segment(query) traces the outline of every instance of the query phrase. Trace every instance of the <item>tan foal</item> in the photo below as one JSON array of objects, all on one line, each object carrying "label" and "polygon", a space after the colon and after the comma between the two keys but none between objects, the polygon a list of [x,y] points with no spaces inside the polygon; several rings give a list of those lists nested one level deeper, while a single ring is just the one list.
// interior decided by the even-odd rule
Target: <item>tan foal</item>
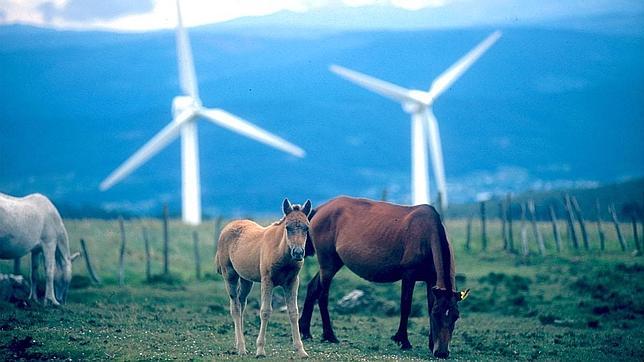
[{"label": "tan foal", "polygon": [[308,229],[309,225],[308,216],[311,210],[311,203],[308,199],[304,206],[292,205],[287,198],[283,203],[284,216],[278,221],[265,228],[250,220],[239,220],[231,222],[223,229],[219,238],[217,253],[215,259],[217,270],[223,276],[230,299],[230,312],[234,322],[236,347],[240,355],[247,354],[243,331],[243,314],[246,304],[246,299],[255,281],[261,283],[261,305],[260,312],[261,324],[256,346],[256,357],[265,356],[265,337],[268,321],[272,312],[272,295],[274,287],[282,286],[285,292],[288,313],[292,331],[293,346],[300,357],[308,357],[299,334],[297,296],[299,281],[299,272],[303,264]]}]

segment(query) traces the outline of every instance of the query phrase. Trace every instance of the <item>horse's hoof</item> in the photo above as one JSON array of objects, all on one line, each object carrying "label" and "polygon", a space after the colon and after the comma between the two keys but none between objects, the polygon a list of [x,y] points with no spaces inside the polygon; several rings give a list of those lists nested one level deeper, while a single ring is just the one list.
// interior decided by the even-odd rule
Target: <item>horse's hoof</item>
[{"label": "horse's hoof", "polygon": [[412,349],[412,346],[408,339],[408,338],[395,334],[397,335],[392,336],[391,339],[393,341],[401,347],[401,350],[407,350]]},{"label": "horse's hoof", "polygon": [[60,307],[60,303],[54,299],[52,299],[46,298],[44,302],[44,306],[48,306],[50,302],[54,307]]},{"label": "horse's hoof", "polygon": [[301,339],[304,340],[308,340],[313,338],[312,335],[308,332],[301,332]]},{"label": "horse's hoof", "polygon": [[339,343],[339,341],[336,337],[335,335],[324,335],[321,340],[322,342],[335,343]]},{"label": "horse's hoof", "polygon": [[307,352],[303,350],[301,351],[299,351],[298,354],[300,358],[308,358],[309,356]]},{"label": "horse's hoof", "polygon": [[256,358],[261,358],[266,357],[266,354],[264,349],[258,349],[256,353]]}]

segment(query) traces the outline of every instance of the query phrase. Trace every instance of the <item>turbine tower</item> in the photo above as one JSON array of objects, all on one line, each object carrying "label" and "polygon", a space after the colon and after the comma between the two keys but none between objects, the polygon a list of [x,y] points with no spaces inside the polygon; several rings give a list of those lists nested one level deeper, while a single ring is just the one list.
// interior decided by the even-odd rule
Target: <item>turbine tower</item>
[{"label": "turbine tower", "polygon": [[303,149],[244,120],[221,109],[203,107],[199,96],[191,50],[187,33],[182,22],[179,0],[176,1],[178,20],[176,31],[179,79],[182,94],[173,98],[172,105],[173,120],[108,176],[100,185],[100,190],[105,191],[123,179],[166,146],[180,134],[181,138],[182,188],[182,219],[187,224],[197,225],[201,223],[201,200],[197,124],[197,118],[203,118],[222,127],[283,151],[299,157],[304,157],[305,153]]},{"label": "turbine tower", "polygon": [[432,110],[432,106],[437,97],[445,91],[481,56],[501,37],[501,31],[495,31],[433,81],[428,91],[407,89],[385,81],[336,65],[331,65],[330,70],[340,76],[354,83],[385,97],[401,103],[403,110],[411,115],[412,122],[411,133],[411,149],[412,155],[411,178],[412,201],[414,205],[430,203],[427,151],[426,139],[429,143],[429,147],[434,174],[441,204],[440,208],[446,208],[448,204],[447,191],[439,130],[437,121]]}]

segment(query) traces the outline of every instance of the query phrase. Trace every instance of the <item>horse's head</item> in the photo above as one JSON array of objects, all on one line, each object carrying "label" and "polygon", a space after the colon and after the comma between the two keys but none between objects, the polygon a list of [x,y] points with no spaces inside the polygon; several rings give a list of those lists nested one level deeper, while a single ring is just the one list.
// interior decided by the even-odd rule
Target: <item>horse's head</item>
[{"label": "horse's head", "polygon": [[61,303],[65,303],[67,296],[69,287],[72,277],[72,263],[80,254],[77,252],[70,256],[65,257],[61,252],[57,250],[56,255],[56,264],[54,276],[54,291],[56,299]]},{"label": "horse's head", "polygon": [[292,205],[288,199],[284,199],[283,204],[284,220],[283,224],[286,231],[286,241],[289,248],[290,254],[293,260],[299,261],[303,260],[305,253],[305,247],[309,225],[308,215],[311,211],[311,201],[307,200],[303,206],[297,205]]},{"label": "horse's head", "polygon": [[429,347],[435,357],[440,358],[447,358],[449,355],[449,344],[451,340],[456,321],[459,317],[459,312],[457,303],[467,297],[469,293],[469,289],[461,292],[455,292],[434,287],[432,290],[434,301],[432,309],[430,312],[430,330]]}]

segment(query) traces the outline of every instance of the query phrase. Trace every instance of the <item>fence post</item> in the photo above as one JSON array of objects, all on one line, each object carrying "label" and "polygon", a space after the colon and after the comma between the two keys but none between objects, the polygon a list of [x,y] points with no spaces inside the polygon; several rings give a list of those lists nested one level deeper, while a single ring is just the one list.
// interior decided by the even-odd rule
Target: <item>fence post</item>
[{"label": "fence post", "polygon": [[622,251],[626,251],[626,245],[621,232],[617,215],[614,204],[609,205],[609,212],[611,215],[614,226],[615,227],[618,238]]},{"label": "fence post", "polygon": [[641,248],[639,240],[637,222],[637,214],[636,209],[632,209],[630,213],[632,226],[634,241],[635,246],[637,255],[641,255]]},{"label": "fence post", "polygon": [[506,221],[506,215],[507,213],[504,201],[500,201],[498,204],[499,208],[499,217],[501,221],[501,230],[503,245],[503,250],[508,250],[509,247],[508,242],[507,234]]},{"label": "fence post", "polygon": [[93,268],[88,250],[84,239],[80,239],[81,251],[83,258],[85,261],[86,268],[90,276],[90,277],[95,284],[101,284],[101,280],[100,279],[95,272]]},{"label": "fence post", "polygon": [[195,262],[196,272],[196,276],[197,280],[201,280],[201,268],[200,263],[199,242],[198,235],[197,231],[193,231],[192,237],[193,237],[194,250]]},{"label": "fence post", "polygon": [[466,241],[465,248],[467,251],[471,250],[471,239],[472,221],[473,217],[471,213],[468,217],[467,221],[466,234]]},{"label": "fence post", "polygon": [[599,238],[600,242],[600,250],[603,252],[605,249],[605,236],[602,225],[601,216],[601,210],[600,205],[599,198],[596,198],[596,224]]},{"label": "fence post", "polygon": [[507,210],[508,232],[509,248],[511,252],[514,252],[514,243],[513,236],[512,219],[513,217],[512,212],[511,193],[508,193],[506,198]]},{"label": "fence post", "polygon": [[539,248],[539,251],[542,256],[545,255],[545,246],[543,238],[538,228],[536,217],[536,209],[534,201],[532,199],[528,201],[528,209],[531,215],[531,220],[533,231],[534,236]]},{"label": "fence post", "polygon": [[149,242],[147,228],[143,226],[142,231],[144,242],[145,251],[146,263],[145,271],[146,277],[146,281],[149,283],[151,280],[151,260]]},{"label": "fence post", "polygon": [[526,203],[523,202],[519,205],[521,205],[521,218],[520,229],[523,251],[523,256],[526,257],[529,255],[529,249],[527,237],[526,214],[526,210],[527,208]]},{"label": "fence post", "polygon": [[21,269],[21,258],[19,257],[20,258],[15,258],[13,261],[13,274],[16,275],[20,275]]},{"label": "fence post", "polygon": [[164,241],[163,252],[163,262],[164,264],[163,269],[163,273],[168,276],[169,272],[169,242],[168,223],[169,223],[168,216],[168,204],[164,202],[163,209],[163,237]]},{"label": "fence post", "polygon": [[566,211],[568,226],[568,235],[572,242],[574,249],[578,251],[579,245],[578,240],[575,232],[572,206],[570,197],[568,193],[565,193],[564,198],[564,206]]},{"label": "fence post", "polygon": [[480,208],[481,230],[481,234],[482,250],[485,251],[487,250],[487,239],[486,220],[486,216],[485,201],[481,201],[480,204]]},{"label": "fence post", "polygon": [[555,241],[556,247],[556,251],[559,252],[561,251],[561,241],[559,229],[558,227],[556,214],[553,206],[551,205],[550,204],[549,208],[552,225]]},{"label": "fence post", "polygon": [[573,195],[572,200],[573,209],[574,211],[580,227],[585,250],[589,250],[589,244],[587,232],[585,227],[585,223],[582,212],[578,203],[577,199]]},{"label": "fence post", "polygon": [[119,262],[119,285],[123,286],[124,284],[124,268],[125,250],[125,246],[126,242],[124,226],[123,218],[119,216],[119,223],[121,239],[120,251]]},{"label": "fence post", "polygon": [[223,223],[224,219],[222,215],[219,215],[215,221],[214,230],[214,251],[216,254],[218,243],[219,238],[223,225]]}]

